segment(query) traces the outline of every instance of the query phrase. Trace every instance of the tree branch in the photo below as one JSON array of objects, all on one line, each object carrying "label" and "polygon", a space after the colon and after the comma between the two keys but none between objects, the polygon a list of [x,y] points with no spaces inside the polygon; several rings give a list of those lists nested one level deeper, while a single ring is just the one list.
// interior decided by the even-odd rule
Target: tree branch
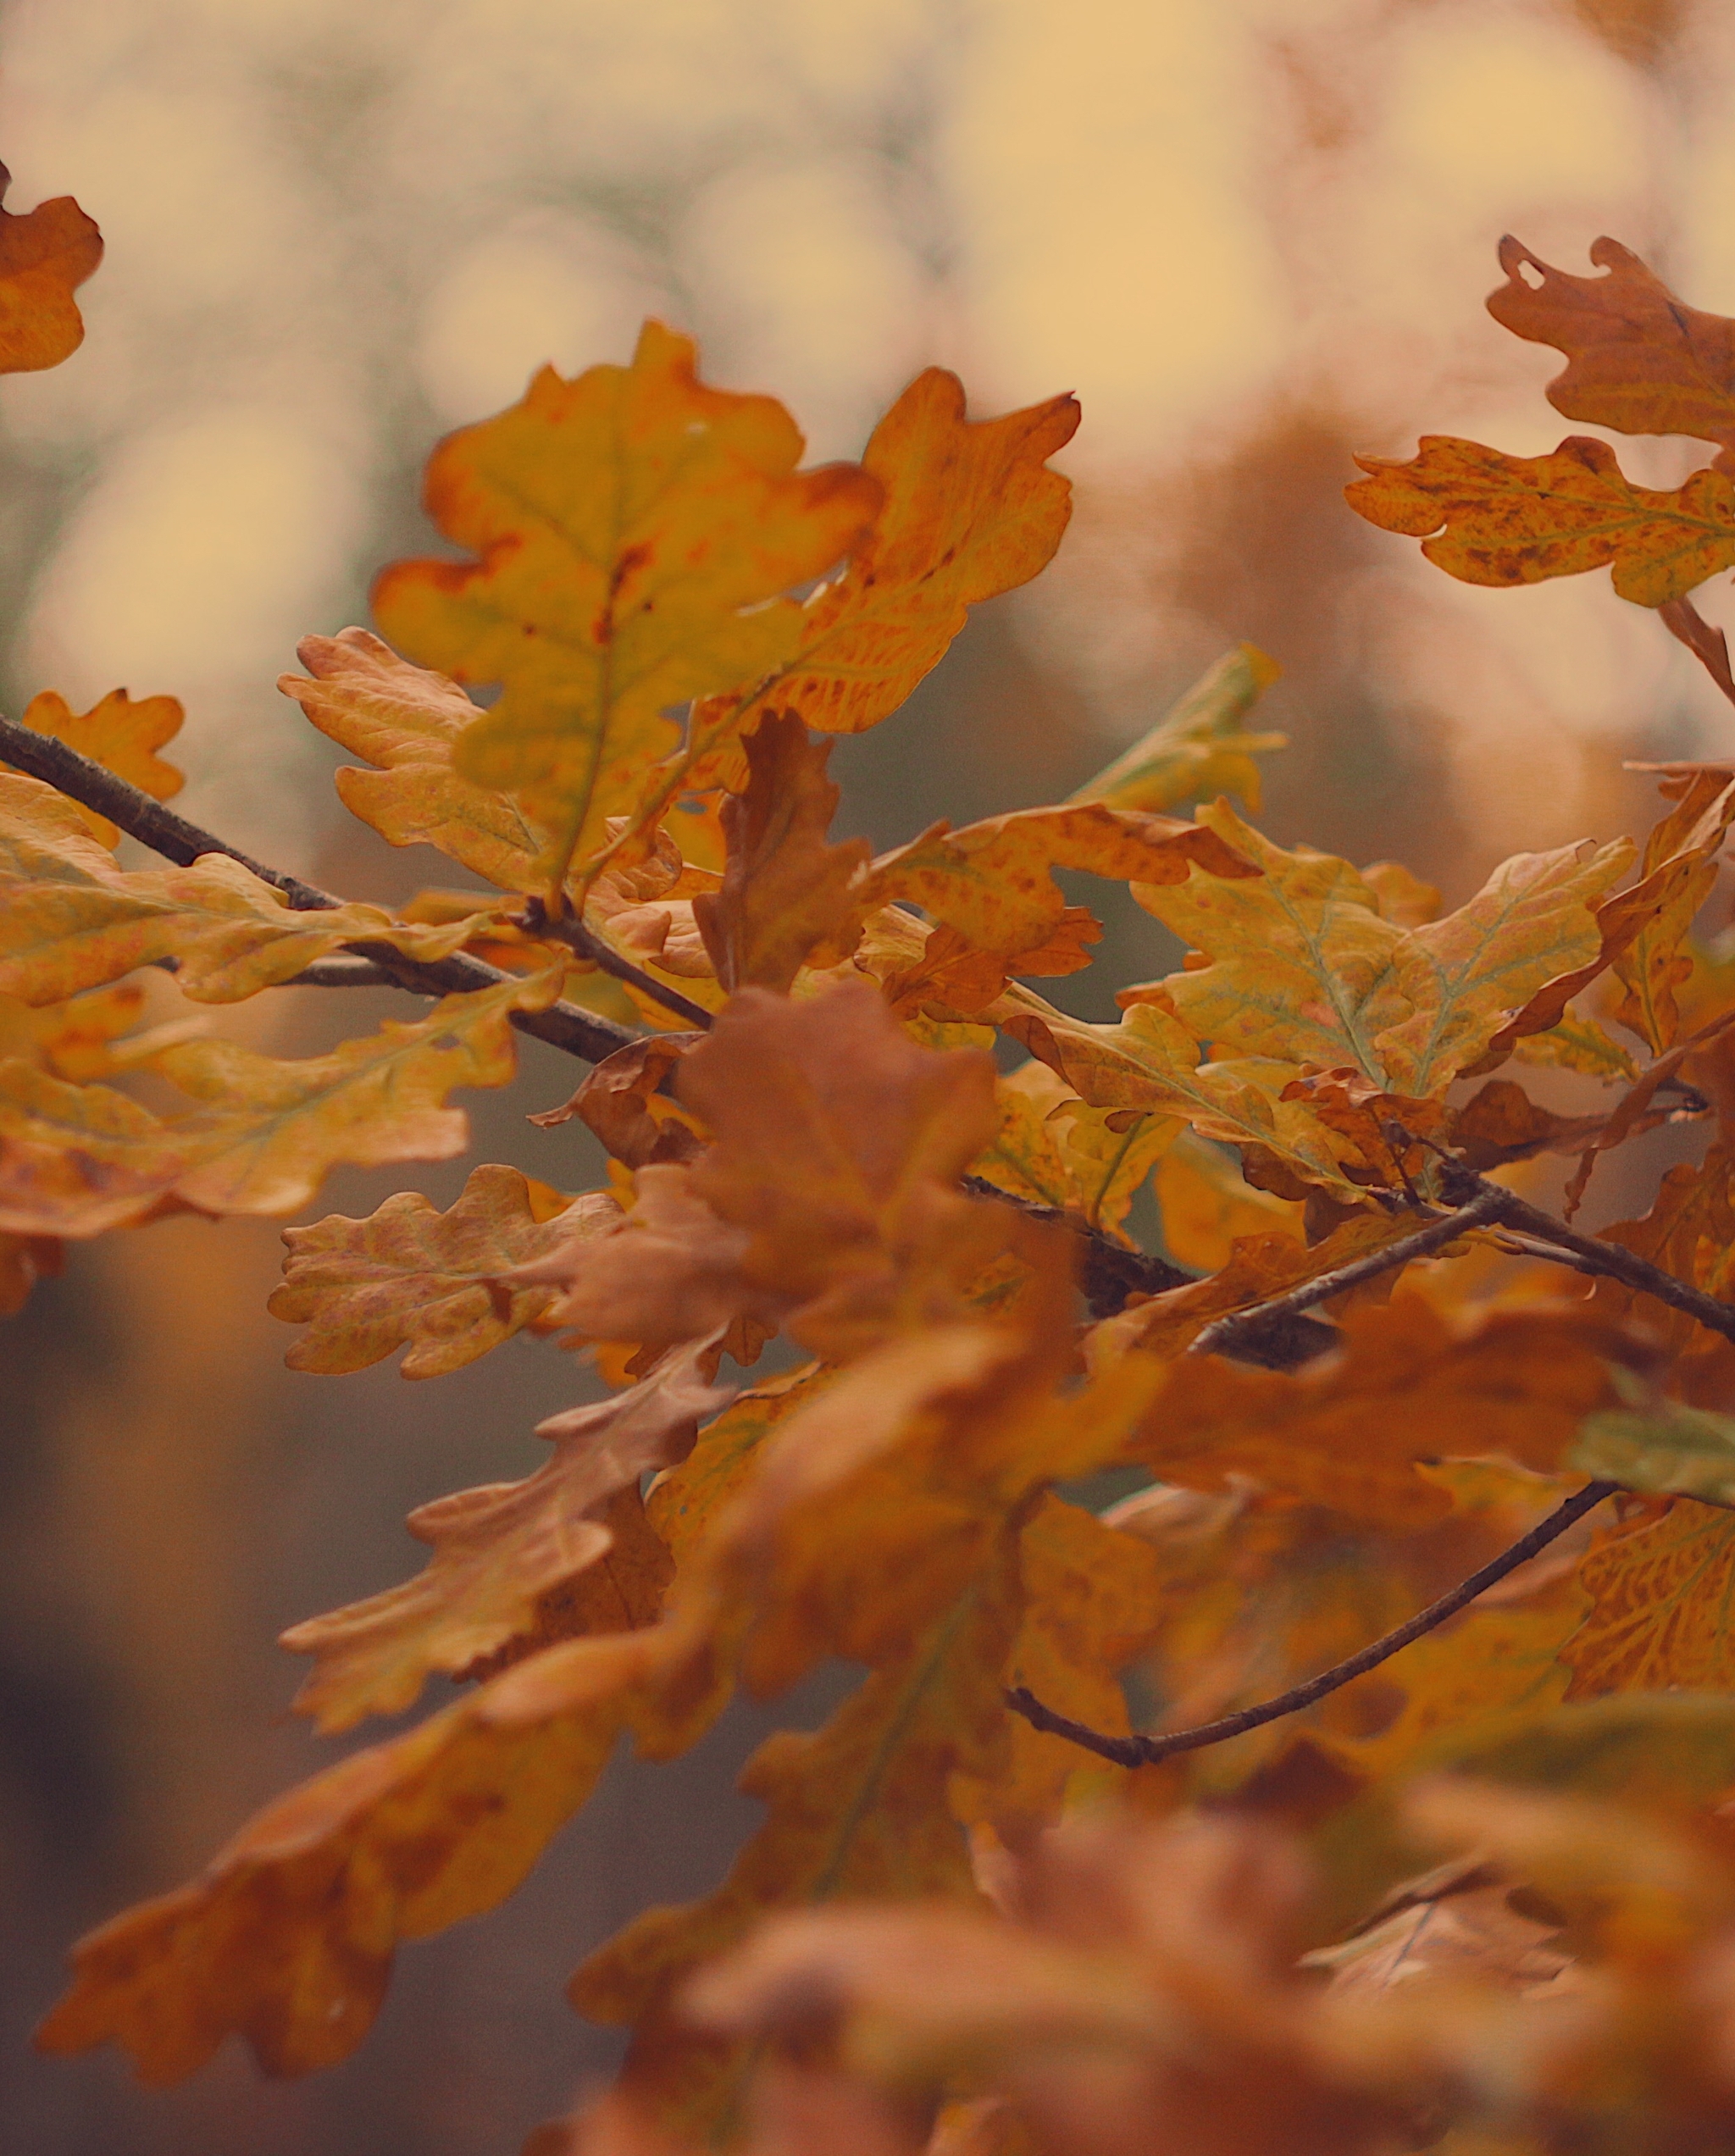
[{"label": "tree branch", "polygon": [[1052,1711],[1022,1686],[1006,1691],[1006,1704],[1038,1729],[1058,1736],[1117,1764],[1130,1767],[1152,1764],[1175,1754],[1219,1743],[1310,1706],[1377,1665],[1438,1626],[1548,1546],[1620,1486],[1599,1480],[1588,1484],[1520,1539],[1445,1594],[1362,1650],[1267,1702],[1190,1728],[1156,1735],[1111,1736]]},{"label": "tree branch", "polygon": [[1508,1195],[1496,1185],[1487,1184],[1461,1207],[1381,1250],[1350,1261],[1250,1310],[1232,1313],[1204,1327],[1189,1346],[1188,1354],[1233,1354],[1236,1344],[1246,1333],[1276,1319],[1296,1316],[1336,1294],[1440,1248],[1469,1229],[1494,1222],[1499,1211],[1494,1201]]},{"label": "tree branch", "polygon": [[579,918],[568,915],[554,920],[540,895],[529,898],[519,923],[528,934],[563,943],[607,973],[630,986],[701,1032],[711,1029],[713,1014],[625,958]]},{"label": "tree branch", "polygon": [[1486,1219],[1570,1255],[1560,1261],[1578,1261],[1575,1269],[1588,1270],[1616,1279],[1635,1291],[1651,1295],[1735,1342],[1735,1308],[1704,1293],[1620,1245],[1581,1234],[1525,1200],[1444,1156],[1438,1168],[1442,1191],[1453,1203],[1468,1207],[1487,1200]]},{"label": "tree branch", "polygon": [[[0,716],[0,758],[105,817],[154,851],[184,867],[213,852],[235,859],[280,892],[295,911],[335,910],[343,901],[302,879],[267,866],[191,823],[62,742]],[[344,948],[379,967],[387,980],[413,993],[435,997],[495,987],[510,977],[483,962],[459,955],[434,962],[412,962],[385,945],[358,940]],[[519,1030],[587,1061],[598,1062],[638,1037],[626,1028],[563,1000],[541,1011],[513,1011],[510,1021]],[[315,968],[309,970],[316,984],[329,985]]]}]

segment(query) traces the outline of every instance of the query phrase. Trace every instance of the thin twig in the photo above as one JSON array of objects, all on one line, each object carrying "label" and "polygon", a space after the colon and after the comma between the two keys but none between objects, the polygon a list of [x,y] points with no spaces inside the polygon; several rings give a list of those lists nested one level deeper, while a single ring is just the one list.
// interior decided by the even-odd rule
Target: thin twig
[{"label": "thin twig", "polygon": [[[262,863],[191,823],[60,741],[0,716],[0,758],[94,810],[161,856],[183,867],[213,852],[236,860],[283,894],[292,910],[310,912],[337,909],[342,901],[316,886]],[[379,966],[390,981],[413,993],[436,997],[496,987],[511,977],[481,961],[459,955],[435,962],[409,961],[387,945],[363,940],[346,944],[346,950]],[[510,1022],[519,1030],[587,1061],[597,1062],[638,1038],[631,1031],[563,1000],[541,1011],[513,1011]]]},{"label": "thin twig", "polygon": [[1499,1215],[1494,1200],[1506,1197],[1498,1186],[1488,1184],[1462,1206],[1380,1250],[1346,1263],[1269,1301],[1216,1320],[1196,1336],[1186,1351],[1192,1355],[1233,1353],[1233,1344],[1250,1330],[1272,1320],[1299,1314],[1363,1282],[1434,1251],[1470,1229],[1491,1223]]},{"label": "thin twig", "polygon": [[1207,1723],[1164,1734],[1116,1737],[1049,1710],[1023,1686],[1006,1691],[1006,1704],[1038,1729],[1061,1737],[1117,1764],[1130,1767],[1152,1764],[1177,1754],[1214,1745],[1308,1707],[1383,1662],[1441,1624],[1543,1549],[1619,1488],[1615,1483],[1591,1482],[1501,1554],[1416,1615],[1355,1654],[1268,1701]]},{"label": "thin twig", "polygon": [[1445,1156],[1438,1165],[1441,1190],[1453,1204],[1468,1205],[1485,1196],[1490,1201],[1485,1218],[1579,1258],[1583,1267],[1616,1280],[1639,1293],[1647,1294],[1735,1341],[1735,1308],[1682,1281],[1619,1244],[1583,1235],[1517,1196]]},{"label": "thin twig", "polygon": [[1506,1254],[1552,1263],[1592,1278],[1608,1277],[1604,1267],[1588,1260],[1575,1252],[1534,1237],[1502,1229],[1495,1235],[1495,1246]]},{"label": "thin twig", "polygon": [[711,1012],[623,956],[578,917],[568,914],[555,920],[540,898],[533,895],[528,901],[518,924],[529,934],[560,942],[605,973],[630,986],[697,1029],[708,1031],[714,1019]]}]

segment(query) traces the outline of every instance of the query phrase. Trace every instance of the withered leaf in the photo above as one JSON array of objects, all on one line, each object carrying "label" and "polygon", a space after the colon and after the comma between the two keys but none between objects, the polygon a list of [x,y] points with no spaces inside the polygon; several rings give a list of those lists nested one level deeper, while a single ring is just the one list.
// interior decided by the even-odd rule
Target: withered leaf
[{"label": "withered leaf", "polygon": [[[57,366],[77,349],[83,339],[84,325],[72,292],[98,267],[104,246],[97,225],[69,196],[47,200],[22,215],[0,208],[0,372],[32,371]],[[10,175],[0,165],[0,199],[10,185]]]},{"label": "withered leaf", "polygon": [[[174,696],[155,696],[133,701],[124,689],[109,692],[86,713],[75,713],[59,694],[47,690],[34,696],[20,714],[21,723],[60,741],[158,801],[169,799],[185,785],[184,774],[154,753],[176,735],[185,718],[182,705]],[[79,804],[80,813],[92,835],[111,850],[119,843],[119,830],[110,820]]]},{"label": "withered leaf", "polygon": [[1241,721],[1281,673],[1275,661],[1251,644],[1241,644],[1219,659],[1155,726],[1071,797],[1073,801],[1099,801],[1112,807],[1166,812],[1195,800],[1230,792],[1239,795],[1251,814],[1259,813],[1261,791],[1257,756],[1288,745],[1285,734],[1244,731]]},{"label": "withered leaf", "polygon": [[1735,1512],[1682,1497],[1636,1507],[1632,1516],[1599,1534],[1578,1568],[1578,1582],[1590,1600],[1581,1622],[1560,1649],[1560,1660],[1572,1672],[1566,1697],[1579,1699],[1615,1692],[1682,1689],[1726,1692],[1735,1683],[1735,1635],[1730,1625],[1735,1603]]}]

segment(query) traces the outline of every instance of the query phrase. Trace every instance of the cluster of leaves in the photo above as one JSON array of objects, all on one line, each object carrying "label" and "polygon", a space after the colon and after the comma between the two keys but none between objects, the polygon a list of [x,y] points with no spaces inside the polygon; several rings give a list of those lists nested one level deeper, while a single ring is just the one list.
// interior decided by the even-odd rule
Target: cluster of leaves
[{"label": "cluster of leaves", "polygon": [[[536,377],[523,402],[438,447],[426,498],[461,558],[397,563],[375,587],[380,628],[308,639],[285,692],[360,762],[336,775],[343,803],[391,845],[431,844],[497,893],[433,890],[394,914],[248,861],[171,811],[173,700],[34,701],[0,746],[0,1279],[14,1309],[67,1242],[175,1214],[293,1214],[334,1164],[454,1156],[468,1140],[452,1091],[511,1079],[516,1028],[594,1062],[570,1100],[534,1114],[547,1180],[485,1163],[444,1214],[415,1194],[285,1231],[293,1367],[437,1377],[528,1331],[590,1357],[609,1394],[546,1421],[539,1472],[443,1497],[410,1521],[430,1555],[417,1577],[285,1636],[313,1665],[297,1704],[328,1732],[411,1707],[435,1672],[468,1682],[456,1703],[294,1789],[244,1827],[198,1879],[92,1933],[38,2040],[54,2051],[118,2042],[151,2082],[189,2074],[235,2034],[275,2074],[330,2065],[363,2037],[400,1945],[490,1908],[518,1885],[625,1736],[652,1759],[691,1746],[738,1690],[771,1699],[833,1657],[864,1674],[822,1729],[773,1737],[745,1772],[765,1819],[708,1898],[643,1915],[578,1970],[574,2005],[635,2031],[620,2092],[533,2145],[646,2156],[731,2137],[774,2152],[1216,2152],[1726,2148],[1735,2137],[1735,967],[1695,934],[1735,813],[1735,765],[1670,768],[1649,835],[1516,856],[1454,912],[1406,868],[1279,846],[1258,829],[1261,655],[1233,651],[1147,736],[1067,801],[928,832],[885,855],[833,838],[828,739],[890,718],[983,601],[1038,574],[1065,528],[1071,398],[973,422],[951,374],[919,375],[853,463],[810,469],[780,405],[705,386],[686,340],[649,323],[631,364]],[[1627,487],[1605,446],[1578,441],[1538,461],[1437,441],[1351,490],[1355,505],[1477,581],[1514,582],[1600,563],[1728,673],[1687,586],[1735,557],[1735,505],[1717,466],[1671,496]],[[1568,279],[1515,250],[1495,313],[1569,352],[1555,402],[1624,429],[1735,430],[1735,324],[1692,313],[1610,243],[1605,280]],[[47,365],[72,348],[95,230],[64,201],[0,223],[0,366]],[[208,1034],[194,1006],[363,978],[439,1000],[319,1057],[280,1060]],[[1646,1215],[1588,1237],[1522,1194],[1531,1161],[1575,1155],[1574,1205],[1599,1156],[1669,1117],[1717,1117],[1704,1162],[1671,1169]],[[1029,985],[1085,967],[1100,928],[1054,872],[1117,880],[1189,950],[1178,972],[1122,989],[1115,1025],[1075,1020]],[[607,1189],[559,1187],[574,1117],[613,1156]],[[1514,1072],[1578,1073],[1586,1112],[1551,1109]],[[1141,1251],[1127,1224],[1150,1193],[1167,1256]],[[778,1375],[733,1379],[782,1338]],[[123,832],[168,864],[122,867]]]}]

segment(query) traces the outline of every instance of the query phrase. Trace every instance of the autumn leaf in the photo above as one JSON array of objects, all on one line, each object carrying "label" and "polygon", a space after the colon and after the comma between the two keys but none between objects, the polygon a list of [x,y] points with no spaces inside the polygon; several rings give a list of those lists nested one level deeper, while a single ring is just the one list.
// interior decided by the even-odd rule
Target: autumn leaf
[{"label": "autumn leaf", "polygon": [[536,862],[549,836],[512,797],[462,776],[452,760],[458,739],[479,716],[479,709],[449,677],[413,665],[366,629],[349,627],[335,637],[309,636],[297,647],[308,676],[283,673],[277,686],[298,702],[313,726],[376,768],[340,768],[334,780],[343,805],[394,845],[429,843],[502,889],[528,893],[540,887]]},{"label": "autumn leaf", "polygon": [[972,1174],[1017,1198],[1076,1213],[1090,1226],[1118,1235],[1134,1200],[1178,1136],[1177,1119],[1156,1115],[1132,1118],[1124,1129],[1114,1127],[1122,1119],[1084,1102],[1042,1061],[1034,1059],[995,1083],[1000,1127],[992,1145],[972,1166]]},{"label": "autumn leaf", "polygon": [[[1735,1156],[1721,1142],[1711,1148],[1699,1167],[1682,1162],[1666,1171],[1653,1205],[1640,1220],[1616,1222],[1601,1231],[1604,1239],[1659,1266],[1663,1272],[1720,1298],[1727,1298],[1735,1283]],[[1595,1282],[1594,1305],[1612,1322],[1637,1321],[1657,1334],[1671,1354],[1700,1358],[1720,1352],[1722,1341],[1688,1315],[1609,1278]]]},{"label": "autumn leaf", "polygon": [[1383,529],[1423,539],[1423,555],[1462,582],[1505,588],[1611,565],[1616,593],[1637,604],[1655,607],[1681,597],[1735,560],[1735,483],[1720,469],[1700,470],[1677,490],[1640,487],[1624,477],[1612,448],[1592,437],[1569,436],[1545,457],[1519,458],[1454,436],[1422,436],[1417,457],[1407,463],[1360,456],[1356,461],[1371,476],[1344,490],[1351,507]]},{"label": "autumn leaf", "polygon": [[1415,1473],[1415,1463],[1425,1458],[1496,1454],[1547,1473],[1566,1466],[1583,1416],[1614,1399],[1606,1355],[1623,1351],[1620,1336],[1571,1305],[1494,1311],[1453,1325],[1417,1299],[1401,1296],[1388,1305],[1346,1313],[1343,1351],[1293,1375],[1249,1367],[1212,1356],[1183,1357],[1160,1366],[1128,1454],[1164,1480],[1206,1490],[1229,1488],[1233,1474],[1249,1475],[1264,1487],[1368,1522],[1400,1528],[1425,1524],[1450,1509],[1447,1494]]},{"label": "autumn leaf", "polygon": [[838,957],[847,956],[859,934],[860,911],[852,890],[872,853],[865,840],[830,845],[826,838],[840,790],[825,774],[829,746],[810,743],[806,728],[795,712],[771,711],[761,719],[745,745],[749,773],[744,791],[729,795],[723,815],[729,851],[718,891],[694,899],[694,917],[721,985],[731,992],[747,984],[786,992],[816,945],[836,939]]},{"label": "autumn leaf", "polygon": [[290,1628],[280,1643],[315,1658],[315,1667],[293,1703],[325,1733],[349,1727],[369,1714],[396,1714],[413,1702],[430,1673],[463,1670],[533,1625],[543,1599],[604,1556],[613,1538],[597,1514],[608,1499],[679,1458],[690,1447],[698,1423],[730,1397],[701,1381],[701,1350],[690,1349],[668,1357],[651,1375],[624,1393],[544,1420],[537,1432],[555,1447],[551,1460],[525,1480],[460,1491],[423,1505],[408,1516],[409,1531],[435,1552],[423,1571],[405,1584]]},{"label": "autumn leaf", "polygon": [[276,889],[227,856],[208,853],[192,866],[123,872],[90,831],[78,806],[33,779],[0,773],[0,991],[33,1004],[56,1003],[80,991],[119,979],[138,967],[173,958],[181,993],[197,1001],[232,1002],[293,978],[315,961],[353,942],[382,943],[422,960],[443,957],[459,949],[490,917],[485,912],[441,925],[398,923],[382,907],[355,903],[316,911],[296,911]]},{"label": "autumn leaf", "polygon": [[1499,242],[1499,261],[1508,280],[1486,302],[1494,319],[1522,338],[1553,346],[1567,357],[1570,364],[1546,386],[1549,401],[1565,416],[1630,434],[1682,434],[1728,445],[1735,439],[1735,323],[1688,307],[1677,299],[1638,256],[1613,239],[1600,237],[1590,247],[1590,260],[1606,274],[1588,279],[1556,269],[1509,235]]},{"label": "autumn leaf", "polygon": [[666,707],[756,681],[787,662],[803,634],[801,608],[782,593],[828,569],[861,543],[880,507],[881,485],[858,467],[838,464],[797,473],[802,440],[780,405],[701,386],[691,343],[654,322],[646,324],[630,367],[596,366],[569,382],[545,368],[518,406],[446,438],[428,467],[426,504],[443,535],[477,557],[473,562],[404,562],[385,570],[374,589],[374,613],[392,643],[461,682],[501,683],[500,700],[465,729],[453,751],[460,776],[512,796],[551,835],[538,853],[536,870],[556,904],[569,863],[589,860],[607,840],[607,817],[633,811],[653,765],[676,746]]},{"label": "autumn leaf", "polygon": [[1163,986],[1183,1023],[1219,1056],[1272,1056],[1329,1069],[1351,1065],[1386,1090],[1420,1097],[1443,1092],[1454,1076],[1479,1061],[1503,1022],[1549,979],[1600,956],[1603,944],[1593,906],[1632,859],[1627,843],[1515,856],[1500,866],[1469,903],[1441,919],[1405,928],[1381,913],[1378,895],[1347,862],[1307,849],[1278,849],[1222,804],[1200,812],[1200,819],[1266,871],[1258,880],[1226,882],[1196,867],[1185,884],[1134,887],[1139,901],[1210,962],[1172,977]]},{"label": "autumn leaf", "polygon": [[[22,215],[0,208],[0,372],[34,371],[58,365],[79,347],[85,328],[72,292],[93,273],[103,258],[103,242],[97,226],[69,196],[47,200]],[[10,175],[0,165],[0,199],[10,185]]]},{"label": "autumn leaf", "polygon": [[76,1084],[149,1063],[160,1049],[203,1032],[201,1019],[169,1020],[138,1033],[133,1029],[144,1011],[147,995],[142,984],[130,980],[36,1006],[0,994],[0,1060],[17,1058]]},{"label": "autumn leaf", "polygon": [[[123,689],[108,693],[86,713],[74,713],[64,697],[50,690],[33,696],[20,715],[23,724],[59,740],[156,800],[169,800],[184,787],[184,774],[155,754],[179,732],[185,715],[178,699],[164,695],[133,701]],[[119,829],[108,819],[79,804],[86,829],[103,845],[112,849],[119,843]]]},{"label": "autumn leaf", "polygon": [[560,971],[442,1000],[424,1020],[392,1022],[320,1057],[279,1061],[230,1040],[197,1039],[165,1050],[158,1066],[176,1086],[205,1105],[181,1116],[164,1119],[106,1085],[73,1086],[17,1061],[0,1064],[0,1227],[15,1232],[89,1235],[167,1207],[220,1213],[286,1213],[304,1205],[331,1165],[451,1157],[468,1143],[463,1111],[441,1105],[454,1086],[505,1084],[516,1069],[509,1017],[513,1010],[543,1008],[559,991]]},{"label": "autumn leaf", "polygon": [[665,1644],[660,1634],[638,1632],[566,1643],[512,1671],[394,1741],[357,1753],[274,1803],[242,1829],[193,1884],[141,1904],[86,1937],[74,1951],[75,1984],[36,2031],[39,2048],[68,2053],[112,2041],[125,2048],[143,2081],[158,2087],[196,2071],[231,2032],[247,2037],[264,2071],[292,2075],[335,2063],[355,2048],[380,2010],[397,1942],[424,1937],[493,1906],[517,1887],[554,1832],[587,1797],[618,1739],[630,1692],[647,1678]]},{"label": "autumn leaf", "polygon": [[1201,1140],[1189,1131],[1167,1150],[1156,1167],[1155,1184],[1165,1249],[1178,1264],[1196,1273],[1217,1273],[1229,1263],[1237,1240],[1259,1234],[1287,1234],[1300,1244],[1303,1237],[1300,1207],[1294,1202],[1274,1196],[1246,1183],[1233,1155]]},{"label": "autumn leaf", "polygon": [[1729,1629],[1735,1594],[1735,1513],[1682,1497],[1665,1504],[1649,1503],[1599,1536],[1578,1568],[1578,1582],[1590,1602],[1581,1622],[1560,1647],[1560,1659],[1571,1672],[1566,1697],[1577,1699],[1615,1692],[1682,1689],[1726,1692],[1735,1687],[1735,1638]]},{"label": "autumn leaf", "polygon": [[407,1344],[401,1372],[407,1378],[428,1377],[462,1367],[546,1315],[557,1295],[552,1288],[499,1287],[500,1275],[570,1240],[581,1226],[597,1233],[619,1215],[612,1200],[599,1193],[571,1202],[508,1167],[483,1164],[473,1170],[459,1198],[442,1214],[419,1193],[399,1193],[364,1221],[338,1215],[285,1232],[285,1277],[267,1305],[274,1316],[311,1328],[286,1354],[289,1368],[340,1374],[369,1367]]},{"label": "autumn leaf", "polygon": [[1284,734],[1246,732],[1241,724],[1247,713],[1281,673],[1277,663],[1255,646],[1242,643],[1217,661],[1151,729],[1069,798],[1074,802],[1092,801],[1122,809],[1166,811],[1224,792],[1239,795],[1252,815],[1260,812],[1262,786],[1256,757],[1288,745]]},{"label": "autumn leaf", "polygon": [[541,1128],[556,1128],[576,1117],[583,1121],[613,1158],[631,1168],[692,1160],[704,1147],[695,1120],[662,1090],[674,1066],[696,1042],[696,1034],[649,1036],[615,1052],[596,1065],[568,1101],[557,1108],[533,1114],[529,1120]]},{"label": "autumn leaf", "polygon": [[0,1230],[0,1318],[14,1317],[23,1309],[39,1278],[57,1276],[64,1266],[64,1246],[58,1239],[49,1236],[20,1235]]},{"label": "autumn leaf", "polygon": [[1692,976],[1692,961],[1682,948],[1693,921],[1716,882],[1718,860],[1735,814],[1735,771],[1712,767],[1665,779],[1663,790],[1677,802],[1648,836],[1640,866],[1640,886],[1651,882],[1644,917],[1614,960],[1614,969],[1626,991],[1612,1015],[1658,1055],[1673,1046],[1680,1027],[1675,990]]}]

